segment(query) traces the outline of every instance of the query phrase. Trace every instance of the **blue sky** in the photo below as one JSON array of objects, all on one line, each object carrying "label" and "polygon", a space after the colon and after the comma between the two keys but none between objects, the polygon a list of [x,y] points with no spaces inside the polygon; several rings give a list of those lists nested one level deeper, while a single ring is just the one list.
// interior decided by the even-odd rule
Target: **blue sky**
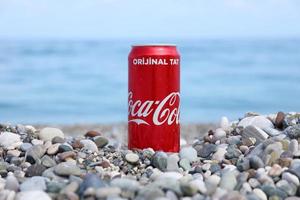
[{"label": "blue sky", "polygon": [[273,38],[280,37],[300,37],[300,1],[296,0],[150,0],[56,0],[0,0],[0,38],[86,38],[90,39],[113,38],[204,38],[221,38],[250,37],[254,38],[261,37]]}]

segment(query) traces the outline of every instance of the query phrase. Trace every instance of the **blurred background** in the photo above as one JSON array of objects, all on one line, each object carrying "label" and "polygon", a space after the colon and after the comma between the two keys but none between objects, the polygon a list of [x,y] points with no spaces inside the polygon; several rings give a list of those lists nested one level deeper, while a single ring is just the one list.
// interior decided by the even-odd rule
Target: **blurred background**
[{"label": "blurred background", "polygon": [[280,111],[300,111],[300,1],[294,0],[193,0],[187,1],[177,0],[153,1],[131,0],[91,0],[87,1],[71,0],[0,0],[0,121],[16,123],[50,123],[63,124],[86,123],[104,123],[127,122],[127,56],[133,43],[177,43],[182,58],[181,69],[181,121],[185,123],[196,122],[216,122],[223,116],[228,116],[232,120],[242,116],[245,112],[253,111],[265,114]]}]

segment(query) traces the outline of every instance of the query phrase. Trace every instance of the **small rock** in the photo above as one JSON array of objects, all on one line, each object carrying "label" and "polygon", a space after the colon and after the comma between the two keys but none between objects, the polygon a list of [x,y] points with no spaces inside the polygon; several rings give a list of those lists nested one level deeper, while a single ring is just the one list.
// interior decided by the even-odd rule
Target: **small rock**
[{"label": "small rock", "polygon": [[281,134],[281,131],[279,131],[273,128],[268,127],[268,128],[261,129],[269,135],[269,136],[273,137],[277,136]]},{"label": "small rock", "polygon": [[46,169],[47,168],[40,164],[33,164],[35,165],[31,165],[30,168],[29,166],[26,172],[26,176],[29,177],[37,176],[41,176]]},{"label": "small rock", "polygon": [[245,138],[254,138],[256,139],[256,143],[260,143],[266,140],[266,139],[270,136],[261,129],[257,127],[251,125],[246,127],[245,127],[242,133],[242,137]]},{"label": "small rock", "polygon": [[52,158],[47,155],[44,155],[41,160],[42,165],[48,168],[53,167],[56,165],[56,161],[52,159]]},{"label": "small rock", "polygon": [[52,141],[53,138],[58,136],[59,137],[64,138],[64,134],[61,130],[56,128],[46,127],[47,128],[43,128],[39,133],[39,135],[38,135],[41,140],[46,141]]},{"label": "small rock", "polygon": [[137,200],[156,200],[157,198],[164,197],[164,193],[161,189],[154,187],[151,187],[147,188],[143,188],[139,191],[137,196],[136,199]]},{"label": "small rock", "polygon": [[181,159],[184,158],[185,158],[190,162],[196,161],[197,159],[197,151],[192,147],[185,147],[181,148],[181,149],[179,153]]},{"label": "small rock", "polygon": [[272,122],[270,120],[263,116],[250,116],[252,117],[247,117],[241,120],[238,125],[239,126],[246,128],[248,126],[256,126],[256,127],[261,129],[266,128],[274,128],[274,126]]},{"label": "small rock", "polygon": [[267,196],[261,189],[257,188],[256,187],[253,191],[254,194],[261,200],[268,200]]},{"label": "small rock", "polygon": [[275,120],[275,126],[280,129],[282,129],[284,125],[285,114],[282,112],[278,112]]},{"label": "small rock", "polygon": [[98,148],[96,144],[94,144],[96,143],[90,140],[86,139],[85,140],[81,140],[80,142],[83,146],[83,149],[93,152],[98,152]]},{"label": "small rock", "polygon": [[256,169],[263,168],[264,166],[264,164],[262,160],[257,156],[251,156],[249,159],[250,163],[250,167],[254,169]]},{"label": "small rock", "polygon": [[94,137],[99,136],[102,134],[96,131],[89,131],[84,135],[87,137]]},{"label": "small rock", "polygon": [[178,162],[179,162],[179,158],[177,154],[170,154],[172,155],[168,156],[167,161],[167,171],[179,171]]},{"label": "small rock", "polygon": [[61,153],[71,151],[73,150],[72,146],[71,146],[68,144],[60,144],[58,148],[58,153]]},{"label": "small rock", "polygon": [[179,161],[179,166],[185,170],[186,171],[187,171],[191,170],[190,161],[188,159],[184,158]]},{"label": "small rock", "polygon": [[98,188],[96,191],[96,197],[101,199],[111,197],[118,197],[121,193],[122,192],[120,188],[116,187],[105,187],[103,188]]},{"label": "small rock", "polygon": [[35,190],[44,191],[46,190],[46,185],[45,178],[40,176],[36,176],[31,178],[30,178],[24,181],[20,186],[20,190],[23,191],[31,191]]},{"label": "small rock", "polygon": [[181,191],[182,191],[184,196],[192,196],[196,194],[198,190],[198,187],[196,185],[188,183],[183,182],[183,183],[180,184]]},{"label": "small rock", "polygon": [[7,177],[6,179],[5,188],[5,189],[12,190],[16,192],[19,190],[19,183],[16,177],[10,172]]},{"label": "small rock", "polygon": [[208,143],[207,143],[202,146],[201,144],[200,148],[196,148],[197,146],[195,147],[197,151],[198,156],[203,157],[201,158],[206,158],[210,156],[211,154],[216,152],[217,150],[217,145]]},{"label": "small rock", "polygon": [[14,149],[16,147],[21,145],[21,142],[20,135],[14,133],[8,132],[1,132],[0,137],[0,146],[5,148],[6,149],[11,148],[9,149]]},{"label": "small rock", "polygon": [[59,153],[57,156],[61,161],[65,161],[70,158],[75,158],[76,157],[76,153],[72,151],[66,151],[68,152]]},{"label": "small rock", "polygon": [[277,164],[274,164],[271,169],[270,169],[268,173],[271,177],[280,176],[283,170],[281,166]]},{"label": "small rock", "polygon": [[34,145],[43,145],[44,143],[44,141],[36,139],[34,139],[30,142]]},{"label": "small rock", "polygon": [[16,199],[17,200],[32,200],[36,199],[41,200],[51,200],[50,196],[46,193],[42,191],[28,191],[24,192],[21,192],[17,194]]},{"label": "small rock", "polygon": [[94,142],[96,143],[97,147],[101,148],[105,147],[108,143],[109,142],[107,138],[102,136],[96,136],[98,137],[94,137]]},{"label": "small rock", "polygon": [[139,160],[139,156],[137,154],[133,153],[129,153],[125,155],[125,158],[127,162],[134,164],[138,162]]},{"label": "small rock", "polygon": [[125,178],[116,178],[111,181],[111,186],[121,188],[123,190],[128,191],[132,191],[134,192],[139,190],[140,189],[140,185],[137,181]]},{"label": "small rock", "polygon": [[167,154],[161,151],[156,152],[153,156],[151,162],[153,166],[161,170],[162,171],[166,171],[167,167],[167,161],[168,157]]},{"label": "small rock", "polygon": [[24,152],[25,152],[32,147],[32,144],[30,143],[22,143],[20,147],[20,149]]},{"label": "small rock", "polygon": [[221,119],[220,123],[220,127],[224,130],[226,131],[230,128],[230,124],[228,118],[223,116]]},{"label": "small rock", "polygon": [[277,188],[281,189],[281,190],[286,192],[289,196],[292,196],[296,194],[297,190],[297,186],[293,184],[288,183],[286,180],[281,180],[276,183]]},{"label": "small rock", "polygon": [[79,167],[74,164],[70,162],[61,162],[63,163],[59,163],[56,167],[55,165],[54,171],[57,175],[66,176],[72,175],[79,176],[81,173],[81,171]]},{"label": "small rock", "polygon": [[104,181],[100,179],[100,177],[95,174],[87,174],[84,178],[83,182],[80,185],[79,190],[79,194],[82,195],[83,195],[84,191],[89,188],[95,188],[93,189],[102,188],[106,186],[107,185],[103,182]]},{"label": "small rock", "polygon": [[237,183],[237,180],[234,173],[230,171],[223,173],[221,178],[220,187],[227,190],[233,190]]},{"label": "small rock", "polygon": [[299,145],[297,140],[296,139],[292,139],[289,144],[288,149],[292,154],[294,154],[299,151],[298,150]]},{"label": "small rock", "polygon": [[196,179],[192,181],[191,180],[190,184],[195,186],[198,190],[199,191],[201,192],[199,193],[206,194],[207,190],[205,183],[201,180],[197,179]]},{"label": "small rock", "polygon": [[300,184],[298,177],[288,172],[284,172],[282,175],[282,179],[294,184],[297,186],[299,186]]},{"label": "small rock", "polygon": [[51,145],[47,150],[47,154],[49,155],[53,155],[57,153],[60,145],[62,144],[59,143],[58,143]]},{"label": "small rock", "polygon": [[221,128],[217,128],[214,134],[214,136],[215,136],[217,140],[219,140],[226,137],[226,132]]},{"label": "small rock", "polygon": [[243,157],[239,159],[238,160],[236,164],[237,169],[240,171],[247,171],[250,167],[250,162],[248,158]]},{"label": "small rock", "polygon": [[300,136],[300,124],[295,124],[297,125],[290,126],[286,128],[283,132],[285,134],[292,139],[298,139]]},{"label": "small rock", "polygon": [[44,155],[46,150],[44,146],[45,145],[35,145],[37,146],[32,146],[31,148],[27,150],[25,157],[27,162],[31,163],[32,164],[33,164],[38,160]]},{"label": "small rock", "polygon": [[52,140],[52,144],[55,144],[60,143],[61,144],[65,142],[65,139],[61,137],[57,136],[55,136]]}]

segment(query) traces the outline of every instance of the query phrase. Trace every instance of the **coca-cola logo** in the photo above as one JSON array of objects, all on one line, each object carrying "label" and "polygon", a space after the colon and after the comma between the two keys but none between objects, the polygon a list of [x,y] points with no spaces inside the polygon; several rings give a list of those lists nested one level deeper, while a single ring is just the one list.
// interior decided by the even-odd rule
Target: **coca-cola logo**
[{"label": "coca-cola logo", "polygon": [[165,124],[171,125],[174,123],[179,124],[179,110],[180,96],[179,92],[173,92],[168,95],[160,101],[147,100],[143,102],[142,100],[133,100],[133,93],[129,91],[128,98],[128,108],[129,122],[133,122],[133,123],[150,125],[149,120],[153,120],[152,121],[154,125],[160,125]]}]

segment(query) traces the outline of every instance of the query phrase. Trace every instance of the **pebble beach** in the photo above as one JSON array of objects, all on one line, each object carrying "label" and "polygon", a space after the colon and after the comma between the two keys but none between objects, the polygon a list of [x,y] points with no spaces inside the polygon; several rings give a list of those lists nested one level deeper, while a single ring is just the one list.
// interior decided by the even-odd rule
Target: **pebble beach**
[{"label": "pebble beach", "polygon": [[221,117],[219,124],[196,124],[182,125],[181,138],[181,148],[179,153],[168,153],[151,149],[127,150],[127,132],[126,124],[64,126],[66,125],[26,125],[0,124],[0,200],[47,200],[54,199],[61,200],[98,199],[121,200],[125,199],[148,200],[219,200],[300,200],[300,135],[300,113],[293,112],[287,113],[280,112],[263,116],[257,113],[246,113],[243,117],[230,122],[227,117]]}]

